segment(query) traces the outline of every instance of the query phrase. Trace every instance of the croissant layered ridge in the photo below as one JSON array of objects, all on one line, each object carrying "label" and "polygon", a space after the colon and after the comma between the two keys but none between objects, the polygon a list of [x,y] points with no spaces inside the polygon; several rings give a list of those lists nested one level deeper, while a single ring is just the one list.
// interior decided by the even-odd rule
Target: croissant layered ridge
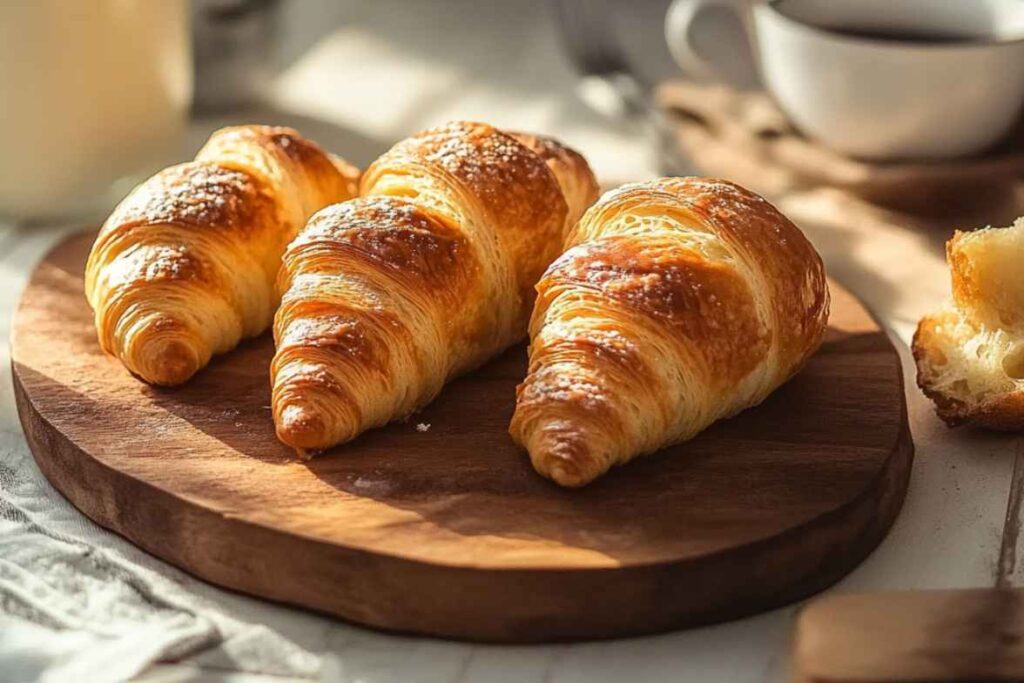
[{"label": "croissant layered ridge", "polygon": [[797,228],[764,199],[731,183],[704,178],[668,178],[626,186],[607,194],[587,212],[567,237],[567,251],[543,274],[530,326],[531,345],[528,375],[517,391],[517,404],[510,428],[513,439],[528,451],[535,470],[564,486],[582,486],[613,466],[692,437],[717,420],[758,404],[799,369],[820,343],[827,323],[829,296],[821,258]]},{"label": "croissant layered ridge", "polygon": [[306,456],[349,440],[366,430],[407,416],[433,399],[447,381],[485,362],[524,336],[535,296],[533,285],[558,253],[572,219],[596,198],[596,181],[581,156],[546,138],[505,133],[484,123],[455,122],[405,139],[371,165],[361,179],[361,197],[323,210],[313,217],[285,253],[280,281],[283,299],[274,324],[277,351],[271,368],[274,417],[279,438]]},{"label": "croissant layered ridge", "polygon": [[167,168],[135,188],[104,223],[88,258],[85,279],[86,296],[93,310],[100,345],[142,380],[155,385],[175,385],[186,382],[216,354],[232,350],[241,339],[259,334],[270,325],[278,300],[274,285],[283,250],[311,214],[326,205],[352,197],[357,191],[357,170],[329,155],[291,129],[262,126],[244,126],[215,132],[193,161]]}]

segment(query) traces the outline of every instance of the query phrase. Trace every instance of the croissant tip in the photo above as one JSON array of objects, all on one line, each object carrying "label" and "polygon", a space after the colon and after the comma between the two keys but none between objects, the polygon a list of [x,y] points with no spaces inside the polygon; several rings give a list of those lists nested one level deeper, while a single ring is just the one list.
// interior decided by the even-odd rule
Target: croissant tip
[{"label": "croissant tip", "polygon": [[175,386],[185,383],[199,370],[202,364],[191,346],[179,339],[168,339],[152,338],[135,354],[142,359],[150,359],[143,368],[139,368],[136,373],[149,383],[160,386]]},{"label": "croissant tip", "polygon": [[309,462],[324,452],[320,449],[294,448],[299,459],[305,462]]},{"label": "croissant tip", "polygon": [[590,451],[579,435],[568,435],[562,430],[553,429],[546,432],[539,442],[530,449],[531,457],[537,471],[561,486],[568,488],[578,488],[591,482],[600,472]]},{"label": "croissant tip", "polygon": [[589,479],[582,476],[578,468],[573,463],[564,461],[558,461],[549,468],[548,475],[553,481],[561,486],[569,488],[578,488],[588,483]]},{"label": "croissant tip", "polygon": [[303,459],[309,459],[323,448],[325,425],[320,415],[306,406],[292,404],[284,407],[278,414],[276,428],[278,438],[283,442],[293,447]]}]

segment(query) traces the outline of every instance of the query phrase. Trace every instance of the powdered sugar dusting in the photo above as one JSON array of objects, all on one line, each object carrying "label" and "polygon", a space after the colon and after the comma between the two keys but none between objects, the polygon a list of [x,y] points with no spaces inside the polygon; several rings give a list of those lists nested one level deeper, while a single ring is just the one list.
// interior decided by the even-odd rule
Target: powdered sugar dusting
[{"label": "powdered sugar dusting", "polygon": [[162,223],[217,229],[234,229],[249,230],[262,225],[257,217],[260,211],[273,212],[271,200],[261,181],[246,173],[205,162],[191,162],[165,169],[137,188],[117,209],[107,225],[131,223],[153,224]]},{"label": "powdered sugar dusting", "polygon": [[347,249],[347,258],[368,259],[400,278],[419,278],[434,292],[469,272],[469,268],[460,268],[460,264],[468,264],[472,256],[467,247],[465,237],[438,217],[431,215],[408,200],[389,196],[370,196],[332,206],[317,213],[290,247],[285,260],[289,262],[306,249],[321,243],[331,243],[333,249]]},{"label": "powdered sugar dusting", "polygon": [[587,378],[576,370],[554,364],[543,368],[531,375],[525,385],[519,402],[524,404],[550,401],[574,403],[584,410],[595,411],[608,404],[608,392],[594,381]]}]

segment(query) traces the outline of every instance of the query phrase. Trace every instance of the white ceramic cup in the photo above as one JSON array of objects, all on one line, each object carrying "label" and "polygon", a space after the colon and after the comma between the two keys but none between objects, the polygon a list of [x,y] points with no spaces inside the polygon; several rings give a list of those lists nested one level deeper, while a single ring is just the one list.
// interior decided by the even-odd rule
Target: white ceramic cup
[{"label": "white ceramic cup", "polygon": [[81,218],[108,210],[134,184],[181,152],[191,93],[191,51],[187,0],[0,0],[0,215],[5,219]]},{"label": "white ceramic cup", "polygon": [[674,58],[687,74],[718,79],[723,51],[736,46],[702,45],[698,37],[701,22],[723,9],[735,14],[745,26],[763,85],[795,125],[806,134],[845,154],[868,159],[943,159],[978,153],[998,142],[1018,120],[1024,100],[1024,0],[674,0],[666,19],[666,37]]}]

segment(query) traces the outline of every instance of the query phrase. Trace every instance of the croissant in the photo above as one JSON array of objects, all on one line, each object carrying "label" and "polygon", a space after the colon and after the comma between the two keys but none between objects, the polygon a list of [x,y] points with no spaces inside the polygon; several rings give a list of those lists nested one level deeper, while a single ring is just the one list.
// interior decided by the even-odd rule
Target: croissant
[{"label": "croissant", "polygon": [[918,368],[918,385],[935,403],[938,415],[950,426],[971,424],[999,430],[1018,431],[1024,429],[1024,290],[1019,273],[1024,253],[1024,218],[1019,218],[1012,227],[982,229],[969,232],[957,232],[947,244],[947,259],[951,267],[953,299],[938,311],[921,319],[913,340],[912,349]]},{"label": "croissant", "polygon": [[503,132],[483,123],[456,122],[403,140],[369,167],[361,180],[361,198],[328,207],[315,215],[285,252],[279,286],[284,295],[273,326],[277,350],[271,368],[273,413],[279,438],[305,456],[349,440],[365,430],[408,415],[432,400],[448,380],[477,366],[525,336],[536,280],[557,254],[565,231],[597,196],[597,184],[583,157],[549,139]]},{"label": "croissant", "polygon": [[537,286],[538,296],[530,325],[529,374],[517,390],[517,403],[509,430],[515,442],[527,449],[535,470],[565,487],[583,486],[617,464],[692,437],[717,420],[758,404],[796,372],[820,344],[827,323],[829,296],[821,258],[797,228],[763,198],[724,180],[673,177],[626,186],[607,194],[587,212],[566,239],[567,251],[549,267]]},{"label": "croissant", "polygon": [[356,195],[358,171],[339,159],[330,156],[292,129],[261,126],[225,128],[213,134],[194,161],[167,168],[134,189],[105,222],[88,257],[85,278],[86,296],[94,312],[99,344],[142,380],[155,385],[180,385],[210,361],[212,355],[232,350],[242,338],[258,335],[269,326],[278,301],[274,283],[284,249],[314,211]]}]

